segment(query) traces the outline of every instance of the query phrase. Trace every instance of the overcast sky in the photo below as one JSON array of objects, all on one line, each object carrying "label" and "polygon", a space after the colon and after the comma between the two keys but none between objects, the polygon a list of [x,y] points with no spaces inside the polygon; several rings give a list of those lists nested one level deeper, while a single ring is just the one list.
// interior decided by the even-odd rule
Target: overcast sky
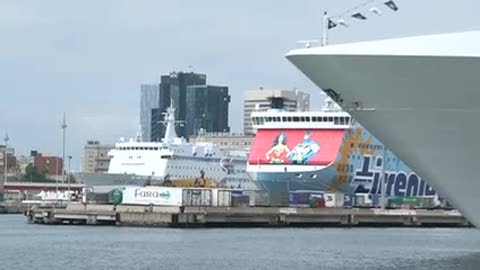
[{"label": "overcast sky", "polygon": [[[233,131],[242,131],[242,91],[261,87],[268,88],[301,89],[312,93],[312,107],[318,109],[321,97],[317,88],[285,59],[284,55],[288,50],[298,47],[297,40],[319,38],[321,34],[322,13],[326,10],[333,15],[367,1],[341,0],[306,0],[284,1],[273,0],[211,1],[196,1],[118,0],[48,1],[0,0],[0,133],[3,138],[7,130],[17,153],[26,154],[32,149],[53,154],[61,154],[61,134],[60,125],[63,111],[67,113],[67,153],[73,155],[76,170],[80,167],[82,147],[87,139],[97,139],[110,144],[122,136],[134,136],[139,124],[139,89],[141,83],[157,83],[161,74],[188,69],[190,64],[196,72],[206,73],[209,84],[229,85],[232,97],[230,125]],[[440,1],[436,0],[395,0],[400,9],[396,14],[382,5],[382,1],[373,1],[384,14],[379,17],[369,14],[370,4],[358,10],[368,16],[368,20],[355,22],[346,15],[345,19],[352,24],[349,28],[336,28],[330,32],[330,44],[383,38],[478,29],[480,25],[479,2],[472,0]]]}]

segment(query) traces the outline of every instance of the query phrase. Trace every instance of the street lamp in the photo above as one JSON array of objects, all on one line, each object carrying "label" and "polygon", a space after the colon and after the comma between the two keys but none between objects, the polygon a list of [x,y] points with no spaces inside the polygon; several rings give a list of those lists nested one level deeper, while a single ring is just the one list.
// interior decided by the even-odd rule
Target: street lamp
[{"label": "street lamp", "polygon": [[65,162],[64,164],[65,158],[65,138],[66,128],[68,127],[66,121],[66,116],[64,112],[63,117],[63,121],[61,126],[63,135],[62,148],[62,167],[61,165],[62,173],[61,172],[62,180],[63,184],[65,181],[64,172],[65,172],[64,168]]},{"label": "street lamp", "polygon": [[386,144],[382,144],[382,158],[381,177],[380,175],[381,183],[381,210],[384,211],[386,206],[386,180],[387,180],[385,176],[386,156],[387,152],[386,154],[387,149],[385,145]]},{"label": "street lamp", "polygon": [[8,170],[8,149],[7,151],[9,138],[7,132],[4,139],[5,141],[5,150],[3,160],[4,158],[4,166],[5,164],[4,173],[4,177],[3,181],[0,181],[0,201],[3,201],[4,185],[5,184],[7,180]]},{"label": "street lamp", "polygon": [[70,188],[71,172],[71,161],[72,157],[70,154],[68,157],[68,173],[67,178],[68,184],[67,191],[68,201],[70,201]]}]

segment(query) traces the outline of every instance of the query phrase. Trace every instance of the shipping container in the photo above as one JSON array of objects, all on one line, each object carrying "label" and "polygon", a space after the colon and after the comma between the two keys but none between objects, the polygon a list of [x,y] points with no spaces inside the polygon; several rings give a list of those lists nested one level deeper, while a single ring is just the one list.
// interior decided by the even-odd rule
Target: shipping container
[{"label": "shipping container", "polygon": [[315,196],[311,196],[309,200],[309,206],[313,208],[325,208],[326,206],[325,202],[325,198],[323,197]]},{"label": "shipping container", "polygon": [[244,190],[236,189],[232,189],[231,192],[233,194],[239,195],[243,195]]},{"label": "shipping container", "polygon": [[311,198],[316,198],[318,197],[323,198],[324,193],[325,192],[321,191],[320,191],[298,190],[300,191],[293,191],[289,193],[289,202],[290,206],[299,207],[308,207],[310,204]]},{"label": "shipping container", "polygon": [[345,207],[349,208],[353,206],[353,201],[352,194],[344,194],[344,207]]},{"label": "shipping container", "polygon": [[435,196],[429,196],[427,197],[395,197],[389,198],[388,203],[388,207],[391,208],[410,208],[427,209],[431,209],[439,207],[441,204],[440,200]]},{"label": "shipping container", "polygon": [[355,193],[352,198],[353,198],[353,207],[366,208],[371,208],[373,205],[373,203],[368,193]]},{"label": "shipping container", "polygon": [[82,196],[82,203],[85,204],[108,204],[109,202],[109,193],[88,192],[85,192]]},{"label": "shipping container", "polygon": [[227,189],[212,189],[212,206],[219,207],[230,207],[231,205],[231,200],[232,194],[231,190]]},{"label": "shipping container", "polygon": [[249,207],[249,196],[245,195],[232,194],[232,206],[235,207]]},{"label": "shipping container", "polygon": [[422,200],[420,197],[400,197],[396,196],[398,197],[392,197],[388,198],[388,208],[393,208],[393,209],[397,208],[408,209],[417,208],[421,208]]},{"label": "shipping container", "polygon": [[109,193],[109,197],[108,199],[109,203],[116,205],[120,204],[122,203],[123,195],[122,189],[115,189],[110,192]]},{"label": "shipping container", "polygon": [[268,194],[269,206],[276,207],[290,206],[289,205],[289,196],[288,192],[277,192],[269,191]]},{"label": "shipping container", "polygon": [[212,206],[212,190],[210,189],[198,188],[193,188],[191,189],[183,189],[182,194],[182,205],[185,206]]},{"label": "shipping container", "polygon": [[344,193],[340,192],[327,192],[324,194],[325,204],[326,207],[339,208],[344,206]]},{"label": "shipping container", "polygon": [[381,206],[381,195],[375,194],[370,194],[369,197],[371,199],[372,203],[372,207],[376,208],[380,208]]},{"label": "shipping container", "polygon": [[261,206],[265,207],[266,206],[270,206],[269,199],[269,192],[264,190],[248,190],[244,191],[244,195],[250,196],[249,197],[249,206],[253,207],[257,206]]},{"label": "shipping container", "polygon": [[182,193],[183,189],[179,188],[161,187],[126,187],[122,192],[122,204],[133,205],[154,205],[177,206],[182,206]]}]

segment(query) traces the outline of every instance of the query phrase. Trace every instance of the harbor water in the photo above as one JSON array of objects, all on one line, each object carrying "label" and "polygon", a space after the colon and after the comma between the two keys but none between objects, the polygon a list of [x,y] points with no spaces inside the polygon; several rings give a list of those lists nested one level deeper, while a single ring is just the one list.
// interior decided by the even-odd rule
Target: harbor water
[{"label": "harbor water", "polygon": [[250,228],[198,229],[142,228],[104,226],[69,226],[65,225],[51,226],[27,224],[26,218],[20,215],[0,215],[0,269],[200,269],[365,269],[480,269],[480,231],[475,229],[411,228],[324,228],[300,228],[256,229]]}]

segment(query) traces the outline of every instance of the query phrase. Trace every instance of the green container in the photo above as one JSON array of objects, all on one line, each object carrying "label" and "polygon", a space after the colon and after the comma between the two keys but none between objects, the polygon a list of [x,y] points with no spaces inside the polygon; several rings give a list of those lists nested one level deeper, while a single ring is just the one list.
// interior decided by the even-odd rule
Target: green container
[{"label": "green container", "polygon": [[422,199],[418,197],[392,197],[388,198],[388,206],[392,208],[401,208],[402,206],[409,205],[413,207],[420,207],[422,204]]},{"label": "green container", "polygon": [[109,195],[109,202],[115,205],[117,205],[121,203],[123,199],[123,193],[122,191],[118,189],[115,189],[111,191]]}]

